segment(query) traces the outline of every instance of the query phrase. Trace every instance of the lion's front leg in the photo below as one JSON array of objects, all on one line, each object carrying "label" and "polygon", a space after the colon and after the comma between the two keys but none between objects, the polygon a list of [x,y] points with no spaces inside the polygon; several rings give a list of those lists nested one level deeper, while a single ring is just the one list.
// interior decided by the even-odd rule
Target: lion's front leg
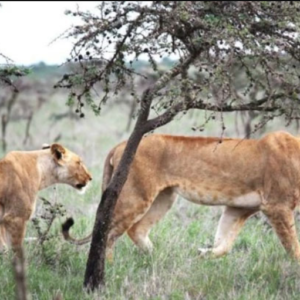
[{"label": "lion's front leg", "polygon": [[22,218],[18,217],[5,216],[3,224],[5,228],[6,234],[6,235],[14,252],[18,254],[22,246],[24,239],[26,227],[26,222],[27,221]]},{"label": "lion's front leg", "polygon": [[215,238],[214,245],[212,248],[199,248],[198,251],[201,256],[206,256],[219,257],[228,253],[231,249],[235,240],[243,226],[247,218],[253,214],[257,212],[257,210],[231,207],[226,207],[223,212],[219,222]]},{"label": "lion's front leg", "polygon": [[268,217],[272,226],[277,234],[282,244],[291,257],[292,257],[300,262],[300,247],[297,235],[293,210],[289,207],[284,205],[273,205],[275,206],[270,206],[263,209],[264,214]]}]

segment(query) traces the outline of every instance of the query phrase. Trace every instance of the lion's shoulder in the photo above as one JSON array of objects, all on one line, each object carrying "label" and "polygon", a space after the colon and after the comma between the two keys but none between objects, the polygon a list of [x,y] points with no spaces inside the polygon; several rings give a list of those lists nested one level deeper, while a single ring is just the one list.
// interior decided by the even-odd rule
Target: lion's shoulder
[{"label": "lion's shoulder", "polygon": [[10,151],[2,158],[0,162],[5,165],[8,165],[15,168],[19,166],[25,167],[30,169],[35,168],[36,162],[36,160],[31,156],[26,155],[26,152],[24,151]]},{"label": "lion's shoulder", "polygon": [[10,151],[12,152],[8,152],[0,161],[0,165],[1,169],[6,168],[13,168],[16,163],[18,160],[18,152],[16,151]]}]

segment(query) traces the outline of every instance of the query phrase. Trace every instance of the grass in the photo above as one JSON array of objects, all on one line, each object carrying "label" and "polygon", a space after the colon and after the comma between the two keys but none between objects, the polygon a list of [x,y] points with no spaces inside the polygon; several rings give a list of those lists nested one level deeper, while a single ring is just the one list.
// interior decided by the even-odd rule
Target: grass
[{"label": "grass", "polygon": [[[272,230],[259,218],[251,218],[239,236],[232,251],[228,256],[217,259],[200,259],[197,254],[197,248],[212,243],[222,208],[201,207],[180,198],[165,218],[152,229],[151,236],[155,249],[151,256],[144,255],[139,252],[128,237],[124,236],[118,240],[115,250],[114,262],[106,267],[106,289],[99,295],[90,295],[85,293],[82,287],[89,245],[77,247],[64,242],[60,233],[60,225],[66,218],[57,218],[51,232],[52,238],[46,242],[44,250],[34,242],[25,244],[27,262],[28,285],[32,298],[38,300],[51,299],[58,294],[62,294],[65,300],[70,299],[149,299],[153,300],[212,299],[298,299],[300,291],[300,266],[289,259]],[[32,138],[31,144],[26,146],[22,145],[24,133],[24,121],[11,123],[8,128],[8,150],[17,149],[37,149],[45,142],[50,143],[58,134],[62,136],[60,142],[81,155],[95,178],[91,187],[83,197],[78,195],[72,188],[64,186],[52,187],[39,193],[50,201],[63,203],[67,210],[69,216],[73,216],[76,222],[71,234],[78,236],[84,236],[92,230],[95,214],[100,198],[100,188],[104,158],[110,148],[118,142],[128,137],[129,133],[123,133],[127,120],[127,115],[122,107],[108,108],[100,118],[88,113],[85,120],[74,120],[64,119],[56,123],[52,123],[51,114],[65,111],[63,98],[55,97],[34,116],[31,130]],[[0,255],[0,300],[14,300],[14,283],[11,267],[11,254]],[[195,121],[202,119],[202,114],[196,114],[193,119],[187,114],[157,132],[196,135],[200,133],[189,131]],[[220,126],[210,124],[202,135],[220,135]],[[31,222],[27,231],[27,236],[36,236],[35,230]],[[231,114],[227,119],[227,128],[233,128],[234,120]],[[284,128],[280,123],[274,123],[268,130]],[[36,214],[39,215],[43,209],[42,204],[38,202]],[[233,129],[228,129],[226,136],[236,135]]]},{"label": "grass", "polygon": [[[209,259],[199,258],[197,254],[197,247],[211,243],[217,224],[220,210],[185,203],[181,198],[167,216],[152,229],[151,236],[155,249],[152,255],[144,255],[138,251],[127,236],[123,236],[116,244],[114,262],[107,263],[106,288],[101,295],[101,299],[245,299],[298,299],[300,291],[300,266],[289,259],[272,230],[261,219],[251,218],[238,238],[231,253],[225,257],[217,259]],[[39,247],[32,243],[26,245],[28,269],[28,285],[33,299],[52,299],[54,294],[61,293],[67,299],[99,299],[99,295],[88,295],[83,291],[82,286],[89,245],[78,247],[69,244],[63,241],[59,233],[59,219],[52,230],[56,236],[46,243],[44,255]],[[1,280],[0,299],[14,299],[14,285],[9,254],[0,257],[0,268]],[[92,227],[93,219],[82,218],[77,221],[72,233],[83,236],[88,233]],[[28,232],[32,235],[34,231],[31,224]]]}]

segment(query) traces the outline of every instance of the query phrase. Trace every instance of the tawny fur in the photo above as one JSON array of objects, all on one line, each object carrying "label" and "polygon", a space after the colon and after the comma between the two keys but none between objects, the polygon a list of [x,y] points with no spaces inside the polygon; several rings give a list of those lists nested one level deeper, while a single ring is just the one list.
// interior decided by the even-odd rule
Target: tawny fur
[{"label": "tawny fur", "polygon": [[54,184],[61,183],[67,184],[79,190],[86,186],[92,178],[79,156],[58,144],[54,144],[47,149],[34,151],[13,151],[7,154],[4,158],[0,160],[0,250],[7,247],[10,244],[14,250],[20,248],[23,242],[27,223],[34,211],[36,203],[36,195],[38,191]]},{"label": "tawny fur", "polygon": [[[295,227],[293,211],[300,200],[300,139],[285,132],[273,132],[257,140],[224,139],[219,145],[219,138],[191,137],[163,135],[152,135],[144,138],[140,144],[130,170],[129,175],[117,202],[108,239],[107,250],[110,256],[115,241],[126,231],[137,246],[144,250],[152,250],[152,244],[148,236],[152,226],[160,220],[171,207],[178,194],[195,203],[207,205],[223,205],[225,208],[220,220],[216,234],[214,247],[210,249],[199,249],[202,254],[210,253],[215,256],[225,255],[231,248],[246,219],[258,211],[262,211],[269,219],[280,240],[289,254],[296,259],[300,261],[300,249]],[[103,177],[105,181],[102,187],[106,187],[113,173],[119,163],[126,144],[122,143],[110,152],[109,156],[106,160]],[[81,243],[68,235],[69,228],[65,228],[64,236],[75,243]],[[87,242],[89,237],[81,241]]]}]

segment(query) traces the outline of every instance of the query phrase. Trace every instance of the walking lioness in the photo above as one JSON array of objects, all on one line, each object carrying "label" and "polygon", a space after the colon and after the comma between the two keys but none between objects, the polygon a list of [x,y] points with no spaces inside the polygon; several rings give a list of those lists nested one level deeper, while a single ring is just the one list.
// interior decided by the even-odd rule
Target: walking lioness
[{"label": "walking lioness", "polygon": [[[231,248],[246,219],[258,211],[262,211],[268,218],[286,250],[295,259],[300,260],[300,249],[295,227],[293,211],[300,200],[300,139],[284,132],[273,132],[258,140],[251,139],[245,140],[226,138],[219,144],[219,138],[193,137],[162,135],[152,135],[144,138],[141,142],[131,167],[129,175],[117,202],[108,239],[108,252],[110,253],[116,239],[126,232],[137,246],[145,250],[151,250],[152,244],[148,237],[151,227],[161,219],[171,207],[177,195],[181,196],[194,203],[208,205],[225,205],[218,227],[213,248],[209,249],[200,249],[201,253],[210,253],[214,256],[220,256],[226,254]],[[105,163],[103,178],[103,190],[106,188],[120,160],[126,144],[122,143],[110,151]],[[88,241],[90,237],[80,240],[76,240],[69,236],[68,230],[72,222],[68,221],[64,227],[64,237],[74,243],[81,244]]]},{"label": "walking lioness", "polygon": [[70,185],[78,190],[83,190],[88,183],[92,178],[86,167],[78,156],[57,143],[42,150],[23,152],[15,151],[8,153],[0,162],[0,250],[10,244],[15,251],[21,247],[25,234],[26,224],[35,209],[36,199],[37,192],[51,185],[58,183],[62,183]]}]

